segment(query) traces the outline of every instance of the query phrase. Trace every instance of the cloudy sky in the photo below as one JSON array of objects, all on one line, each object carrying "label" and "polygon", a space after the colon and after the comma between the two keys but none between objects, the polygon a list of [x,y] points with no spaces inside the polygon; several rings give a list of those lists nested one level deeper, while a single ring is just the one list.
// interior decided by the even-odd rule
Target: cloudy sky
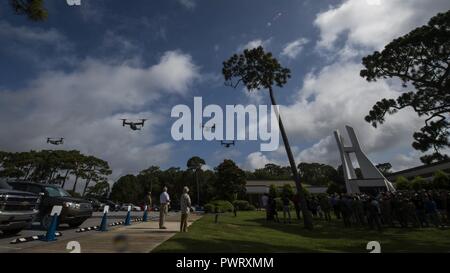
[{"label": "cloudy sky", "polygon": [[[374,162],[391,162],[396,170],[419,165],[419,154],[411,148],[412,133],[424,124],[410,111],[404,111],[388,118],[386,123],[375,130],[363,119],[375,102],[382,98],[395,98],[404,90],[395,82],[368,83],[359,76],[362,57],[382,48],[389,41],[425,23],[438,12],[450,9],[449,0],[244,0],[157,0],[153,1],[135,0],[132,5],[122,0],[82,0],[82,5],[69,7],[64,1],[45,1],[49,12],[49,20],[42,23],[29,22],[25,17],[14,15],[5,0],[0,6],[0,150],[17,151],[51,148],[45,142],[47,136],[63,136],[67,138],[63,149],[77,149],[107,160],[114,170],[113,177],[138,171],[151,165],[185,167],[187,159],[194,155],[204,158],[211,168],[226,158],[234,159],[243,169],[259,168],[269,162],[288,164],[283,147],[273,152],[259,152],[259,141],[241,141],[227,150],[216,141],[173,141],[169,131],[175,119],[170,117],[172,107],[178,104],[193,105],[193,96],[201,96],[204,104],[269,104],[268,92],[248,93],[241,89],[233,89],[224,86],[221,71],[222,61],[240,50],[261,45],[292,70],[292,78],[284,88],[275,90],[287,131],[297,160],[303,162],[320,162],[338,166],[339,157],[332,133],[336,129],[343,131],[347,123],[355,128],[365,151]],[[148,118],[148,122],[142,131],[131,131],[121,126],[120,118]]]}]

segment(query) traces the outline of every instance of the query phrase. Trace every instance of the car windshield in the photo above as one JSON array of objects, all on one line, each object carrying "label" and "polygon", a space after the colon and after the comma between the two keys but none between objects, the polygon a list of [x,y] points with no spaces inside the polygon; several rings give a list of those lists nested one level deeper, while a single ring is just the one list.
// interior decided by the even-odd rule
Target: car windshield
[{"label": "car windshield", "polygon": [[61,188],[55,187],[45,187],[45,188],[47,192],[50,197],[70,197],[71,195]]},{"label": "car windshield", "polygon": [[12,187],[5,181],[0,180],[0,189],[3,189],[12,190]]}]

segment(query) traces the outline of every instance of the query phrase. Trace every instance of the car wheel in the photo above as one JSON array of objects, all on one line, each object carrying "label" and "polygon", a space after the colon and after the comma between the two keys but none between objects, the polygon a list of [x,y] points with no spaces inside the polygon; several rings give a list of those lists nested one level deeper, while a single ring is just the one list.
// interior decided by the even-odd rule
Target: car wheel
[{"label": "car wheel", "polygon": [[8,236],[16,235],[18,233],[23,229],[8,229],[10,230],[5,230],[1,231],[3,232],[3,235]]}]

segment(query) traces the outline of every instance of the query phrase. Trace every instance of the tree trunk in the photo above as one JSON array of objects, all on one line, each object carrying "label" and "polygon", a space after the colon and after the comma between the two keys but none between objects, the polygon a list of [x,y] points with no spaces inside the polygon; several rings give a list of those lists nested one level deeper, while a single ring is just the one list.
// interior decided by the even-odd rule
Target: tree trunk
[{"label": "tree trunk", "polygon": [[61,186],[63,190],[65,185],[65,184],[70,170],[67,170],[65,176],[64,175],[64,180],[62,186]]},{"label": "tree trunk", "polygon": [[55,172],[56,171],[52,170],[49,176],[49,179],[47,180],[47,184],[51,184],[50,183],[53,179]]},{"label": "tree trunk", "polygon": [[76,176],[73,187],[72,191],[75,193],[76,191],[76,187],[79,176],[77,174]]},{"label": "tree trunk", "polygon": [[[282,121],[281,116],[276,107],[274,107],[277,116],[279,127],[282,137],[286,152],[287,153],[290,165],[294,178],[294,179],[299,196],[302,213],[304,217],[304,225],[306,229],[313,229],[313,225],[312,216],[311,212],[307,209],[307,204],[304,193],[302,187],[296,164],[291,149]],[[277,106],[273,92],[272,88],[269,88],[269,91],[272,105]]]},{"label": "tree trunk", "polygon": [[82,195],[84,197],[89,184],[91,180],[91,178],[89,178],[88,180],[87,178],[85,185]]},{"label": "tree trunk", "polygon": [[200,206],[200,191],[199,184],[198,175],[198,171],[196,168],[195,173],[196,184],[197,190],[197,205]]}]

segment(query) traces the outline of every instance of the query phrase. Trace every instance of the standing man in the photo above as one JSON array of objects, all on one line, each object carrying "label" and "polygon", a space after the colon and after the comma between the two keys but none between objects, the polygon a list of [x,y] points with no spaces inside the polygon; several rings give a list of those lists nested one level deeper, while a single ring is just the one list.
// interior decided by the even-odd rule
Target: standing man
[{"label": "standing man", "polygon": [[282,200],[283,204],[283,222],[286,223],[286,213],[288,216],[288,221],[289,225],[291,222],[290,205],[290,200],[287,194],[283,194]]},{"label": "standing man", "polygon": [[270,216],[269,218],[269,198],[267,194],[265,193],[264,193],[261,198],[261,206],[265,209],[266,213],[266,220],[269,220]]},{"label": "standing man", "polygon": [[181,220],[180,225],[180,232],[187,232],[188,221],[188,217],[191,209],[191,200],[189,194],[188,196],[189,189],[186,185],[183,189],[183,193],[180,199]]},{"label": "standing man", "polygon": [[297,220],[301,220],[301,211],[299,194],[297,193],[293,196],[293,200],[292,200],[294,204],[294,207],[296,212]]},{"label": "standing man", "polygon": [[325,219],[327,221],[331,221],[331,206],[330,201],[327,195],[325,195],[320,197],[320,206],[322,209],[324,213]]},{"label": "standing man", "polygon": [[170,198],[168,193],[167,192],[167,187],[165,187],[164,186],[163,191],[160,196],[160,215],[159,228],[162,229],[167,229],[164,224],[165,224],[165,218],[168,212],[168,207],[170,202]]},{"label": "standing man", "polygon": [[151,211],[152,205],[152,201],[151,192],[149,191],[146,196],[145,201],[145,202],[147,206],[147,211]]}]

